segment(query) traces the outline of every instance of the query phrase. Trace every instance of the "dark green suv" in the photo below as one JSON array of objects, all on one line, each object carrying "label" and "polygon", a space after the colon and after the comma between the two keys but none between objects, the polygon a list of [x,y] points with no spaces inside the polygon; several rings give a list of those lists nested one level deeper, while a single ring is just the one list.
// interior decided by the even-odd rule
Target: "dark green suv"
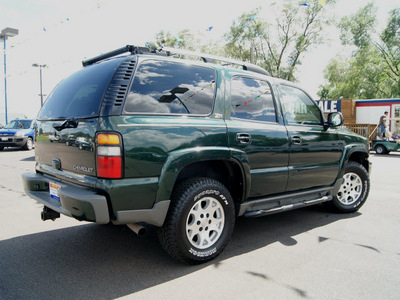
[{"label": "dark green suv", "polygon": [[[222,58],[169,49],[153,52],[135,46],[127,46],[83,62],[84,68],[62,81],[52,92],[38,115],[35,139],[36,172],[23,174],[24,189],[28,195],[44,204],[42,219],[55,219],[62,214],[81,220],[99,223],[125,224],[141,233],[145,223],[159,227],[159,239],[164,249],[176,259],[190,263],[200,263],[213,259],[221,252],[231,237],[236,216],[256,217],[325,202],[333,209],[340,212],[354,212],[363,205],[369,192],[369,153],[367,139],[339,127],[343,121],[341,113],[332,113],[325,119],[318,106],[302,89],[292,83],[268,76],[266,71],[257,66]],[[183,55],[199,57],[202,61],[181,59]]]}]

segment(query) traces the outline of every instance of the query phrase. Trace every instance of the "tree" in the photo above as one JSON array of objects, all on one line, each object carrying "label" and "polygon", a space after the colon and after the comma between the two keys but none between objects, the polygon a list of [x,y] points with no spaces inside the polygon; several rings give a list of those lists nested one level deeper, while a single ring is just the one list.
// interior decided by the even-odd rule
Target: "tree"
[{"label": "tree", "polygon": [[385,29],[380,36],[381,42],[376,43],[384,62],[386,66],[383,71],[387,77],[387,84],[390,88],[391,97],[400,97],[400,9],[395,9],[390,12],[390,18],[388,23]]},{"label": "tree", "polygon": [[349,58],[345,58],[342,56],[336,56],[328,65],[325,70],[325,77],[329,83],[321,87],[318,93],[321,99],[337,99],[341,97],[349,99],[353,98],[362,99],[371,99],[384,92],[385,87],[381,84],[372,84],[373,82],[378,83],[382,81],[382,72],[383,64],[379,57],[379,53],[376,48],[370,47],[365,49],[356,56]]},{"label": "tree", "polygon": [[195,39],[197,38],[187,29],[185,29],[180,31],[177,35],[173,35],[169,32],[164,32],[163,30],[156,34],[156,38],[155,42],[149,44],[155,48],[170,47],[182,49],[192,50],[196,50],[195,45],[199,43],[199,39]]},{"label": "tree", "polygon": [[393,10],[390,14],[391,16],[385,29],[381,35],[377,35],[374,29],[376,21],[376,10],[373,4],[369,3],[354,15],[342,18],[339,24],[341,32],[341,40],[344,45],[350,45],[356,48],[350,58],[339,56],[332,59],[325,70],[325,74],[328,84],[321,86],[318,93],[321,99],[334,99],[339,97],[364,99],[400,97],[400,9]]},{"label": "tree", "polygon": [[250,61],[263,67],[273,76],[293,81],[296,80],[295,75],[296,67],[301,64],[301,59],[306,51],[314,45],[324,42],[323,30],[326,25],[330,23],[329,19],[326,14],[326,9],[335,3],[335,0],[320,1],[314,0],[306,2],[301,1],[283,0],[285,1],[275,2],[271,7],[270,15],[275,11],[275,18],[267,18],[267,20],[273,19],[273,22],[265,21],[261,19],[262,12],[261,9],[242,14],[232,25],[229,32],[224,36],[227,41],[226,50],[228,55],[238,59]]},{"label": "tree", "polygon": [[342,18],[338,26],[341,31],[340,39],[344,45],[354,45],[360,49],[363,49],[371,45],[372,35],[374,28],[376,24],[376,8],[372,2],[359,10],[355,15],[351,16],[347,16]]},{"label": "tree", "polygon": [[159,49],[165,47],[169,47],[188,50],[217,55],[223,55],[223,46],[219,43],[215,41],[211,41],[201,37],[198,33],[196,34],[192,32],[188,29],[183,29],[178,34],[174,35],[169,32],[160,31],[160,32],[156,34],[155,41],[147,44],[151,49]]}]

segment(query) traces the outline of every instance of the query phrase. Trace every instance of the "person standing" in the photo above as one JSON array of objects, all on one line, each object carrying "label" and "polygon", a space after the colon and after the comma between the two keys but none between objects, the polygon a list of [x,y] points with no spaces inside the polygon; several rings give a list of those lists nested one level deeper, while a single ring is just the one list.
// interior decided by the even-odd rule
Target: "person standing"
[{"label": "person standing", "polygon": [[379,136],[382,138],[386,137],[385,136],[387,126],[386,122],[388,114],[388,113],[386,110],[383,115],[380,117],[379,124]]}]

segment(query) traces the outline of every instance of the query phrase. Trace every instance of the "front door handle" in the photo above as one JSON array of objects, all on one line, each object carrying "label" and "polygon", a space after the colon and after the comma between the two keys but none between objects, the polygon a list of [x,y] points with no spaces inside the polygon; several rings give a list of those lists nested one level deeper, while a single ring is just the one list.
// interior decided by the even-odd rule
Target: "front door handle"
[{"label": "front door handle", "polygon": [[236,136],[236,141],[240,144],[250,144],[251,142],[251,135],[247,133],[238,133]]},{"label": "front door handle", "polygon": [[301,137],[299,136],[291,136],[291,143],[294,144],[298,145],[302,143]]}]

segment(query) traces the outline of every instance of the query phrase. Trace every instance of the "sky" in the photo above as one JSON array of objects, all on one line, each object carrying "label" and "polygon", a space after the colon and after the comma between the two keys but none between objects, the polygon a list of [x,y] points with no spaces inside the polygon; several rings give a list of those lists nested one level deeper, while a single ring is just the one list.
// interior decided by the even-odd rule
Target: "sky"
[{"label": "sky", "polygon": [[[48,95],[60,80],[82,67],[81,61],[124,46],[128,44],[141,45],[154,40],[156,33],[162,30],[176,34],[180,31],[187,28],[194,32],[198,32],[204,39],[221,40],[232,24],[241,14],[249,12],[258,7],[268,8],[272,0],[221,1],[207,0],[192,2],[180,0],[155,0],[151,1],[117,0],[0,0],[0,30],[9,27],[18,29],[20,34],[6,40],[7,68],[7,100],[8,122],[15,117],[35,118],[40,109],[40,81],[39,68],[31,67],[34,63],[48,65],[42,70],[43,78],[43,93]],[[332,57],[347,50],[340,45],[338,31],[333,27],[327,29],[328,43],[314,48],[307,53],[298,72],[299,84],[316,100],[319,86],[324,83],[323,72],[324,68]],[[353,14],[368,3],[364,0],[338,0],[332,13],[338,20],[344,16]],[[389,10],[400,7],[399,0],[374,0],[377,7],[378,31],[382,30],[387,22]],[[5,109],[4,80],[0,81],[0,123],[5,124],[4,115]],[[4,59],[0,56],[1,78],[4,78]],[[211,32],[205,30],[212,26]]]}]

